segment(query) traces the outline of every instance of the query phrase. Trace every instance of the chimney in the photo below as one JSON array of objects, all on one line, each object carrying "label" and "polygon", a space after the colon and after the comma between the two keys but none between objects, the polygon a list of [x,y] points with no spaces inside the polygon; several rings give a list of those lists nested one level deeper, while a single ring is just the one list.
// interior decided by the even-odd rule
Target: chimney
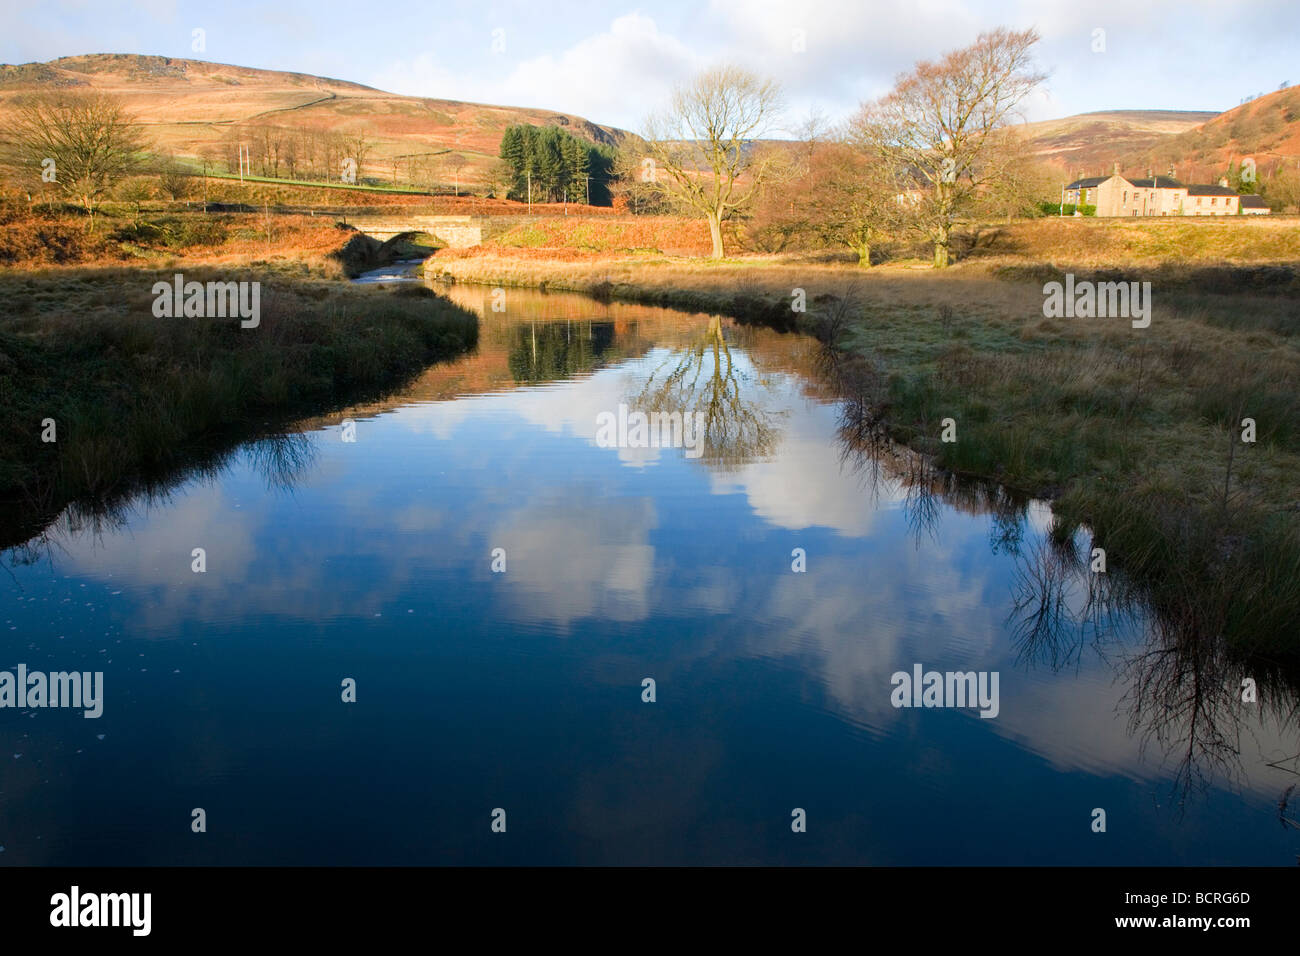
[{"label": "chimney", "polygon": [[1228,179],[1225,177],[1219,179],[1219,185],[1222,187],[1228,187],[1229,183]]},{"label": "chimney", "polygon": [[1114,168],[1113,175],[1118,176],[1120,173],[1120,165],[1118,162],[1114,162]]}]

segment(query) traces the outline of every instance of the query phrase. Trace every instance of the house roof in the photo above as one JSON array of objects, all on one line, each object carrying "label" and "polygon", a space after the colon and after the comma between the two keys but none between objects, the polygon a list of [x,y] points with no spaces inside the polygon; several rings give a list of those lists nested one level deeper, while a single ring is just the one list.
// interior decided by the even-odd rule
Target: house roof
[{"label": "house roof", "polygon": [[1255,195],[1244,195],[1240,197],[1240,206],[1243,208],[1268,208],[1267,204],[1261,196]]},{"label": "house roof", "polygon": [[[1127,177],[1119,177],[1138,188],[1173,188],[1180,189],[1187,188],[1183,183],[1170,176],[1162,176],[1153,178],[1131,179]],[[1108,176],[1079,179],[1067,185],[1065,189],[1092,188],[1098,186],[1113,177]]]},{"label": "house roof", "polygon": [[1189,195],[1214,196],[1237,196],[1236,191],[1230,188],[1217,185],[1191,185],[1187,187]]}]

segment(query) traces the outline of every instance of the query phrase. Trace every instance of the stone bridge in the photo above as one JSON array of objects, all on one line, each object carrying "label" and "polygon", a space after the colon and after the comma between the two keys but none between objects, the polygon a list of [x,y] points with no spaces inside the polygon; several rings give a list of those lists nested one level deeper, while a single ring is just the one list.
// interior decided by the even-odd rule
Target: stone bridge
[{"label": "stone bridge", "polygon": [[400,236],[418,233],[427,233],[454,249],[478,245],[482,242],[482,224],[473,216],[428,215],[404,215],[400,213],[383,213],[374,215],[365,214],[345,216],[347,224],[374,238],[388,242]]}]

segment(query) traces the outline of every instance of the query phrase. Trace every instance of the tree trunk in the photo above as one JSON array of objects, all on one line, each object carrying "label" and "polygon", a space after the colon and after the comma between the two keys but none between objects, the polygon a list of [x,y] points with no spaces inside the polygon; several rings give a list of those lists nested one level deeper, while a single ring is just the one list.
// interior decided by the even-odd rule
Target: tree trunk
[{"label": "tree trunk", "polygon": [[724,257],[724,248],[719,215],[711,210],[707,215],[712,241],[712,258],[716,259],[720,259]]},{"label": "tree trunk", "polygon": [[946,268],[949,264],[949,237],[946,230],[940,238],[936,238],[934,245],[934,260],[933,264],[934,268],[939,269]]},{"label": "tree trunk", "polygon": [[859,260],[858,265],[862,268],[871,268],[870,254],[871,248],[869,243],[862,243],[854,247],[854,251],[859,255]]}]

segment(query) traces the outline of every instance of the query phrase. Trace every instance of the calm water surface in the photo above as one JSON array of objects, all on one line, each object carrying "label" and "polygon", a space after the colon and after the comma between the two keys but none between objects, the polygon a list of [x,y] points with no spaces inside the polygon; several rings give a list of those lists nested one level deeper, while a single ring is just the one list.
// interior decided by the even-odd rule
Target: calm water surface
[{"label": "calm water surface", "polygon": [[[1,668],[104,671],[104,716],[61,710],[0,710],[0,864],[405,864],[678,863],[1011,864],[1295,864],[1300,833],[1279,824],[1277,802],[1296,777],[1297,732],[1267,716],[1268,706],[1233,705],[1231,676],[1201,675],[1230,693],[1182,686],[1141,618],[1114,614],[1082,624],[1086,574],[1055,581],[1053,626],[1044,628],[1047,505],[1010,506],[993,496],[943,494],[899,457],[862,455],[844,441],[841,405],[818,378],[818,348],[810,340],[652,308],[510,291],[505,314],[492,312],[490,290],[456,288],[449,295],[482,315],[479,350],[428,372],[391,399],[305,423],[292,437],[243,445],[220,473],[184,477],[166,498],[136,502],[120,522],[58,522],[43,539],[4,555]],[[710,413],[710,441],[697,459],[678,449],[600,448],[597,415],[653,399],[696,402]],[[990,720],[969,709],[895,709],[890,675],[914,667],[1000,674],[1000,713]],[[208,833],[190,832],[194,807],[206,809]],[[507,833],[490,831],[493,808],[507,811]],[[807,811],[807,833],[791,832],[792,809]],[[1107,811],[1107,832],[1091,832],[1093,808]],[[356,680],[356,703],[341,702],[343,679]],[[196,547],[206,549],[206,573],[190,570]],[[642,679],[656,681],[656,702],[642,702]],[[495,548],[505,549],[506,573],[491,571]],[[1198,722],[1176,704],[1194,692]],[[806,553],[806,573],[792,572],[793,549]],[[343,441],[343,419],[355,421],[355,442]]]}]

